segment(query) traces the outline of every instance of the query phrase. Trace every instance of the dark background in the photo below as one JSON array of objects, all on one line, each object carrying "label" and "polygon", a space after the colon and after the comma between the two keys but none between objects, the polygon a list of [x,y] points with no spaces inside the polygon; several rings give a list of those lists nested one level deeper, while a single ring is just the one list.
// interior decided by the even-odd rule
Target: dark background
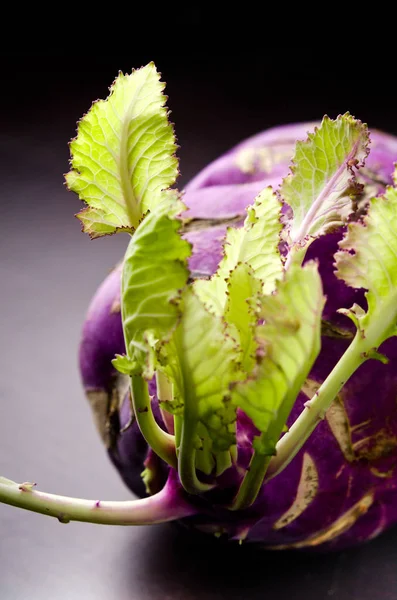
[{"label": "dark background", "polygon": [[[107,272],[121,257],[126,241],[120,236],[92,242],[80,233],[80,225],[73,217],[81,203],[63,188],[63,175],[68,169],[68,140],[75,134],[76,122],[97,98],[103,98],[119,70],[128,71],[154,60],[168,85],[169,104],[180,146],[181,188],[197,172],[218,155],[251,134],[279,123],[319,119],[326,113],[333,117],[347,110],[374,127],[397,133],[394,94],[388,93],[387,76],[362,63],[342,65],[347,79],[341,79],[322,68],[316,51],[307,51],[304,70],[270,52],[234,56],[225,52],[217,55],[187,52],[182,45],[175,54],[126,52],[115,58],[105,54],[70,56],[31,53],[1,55],[0,94],[0,474],[18,481],[33,480],[45,491],[84,497],[131,498],[108,461],[94,428],[80,385],[76,356],[82,322],[91,296]],[[64,526],[53,520],[0,505],[0,600],[35,599],[156,600],[294,598],[305,600],[333,597],[343,600],[397,600],[397,532],[395,528],[360,549],[326,555],[264,553],[250,547],[230,547],[200,536],[191,536],[171,525],[148,528],[110,528],[74,523]]]}]

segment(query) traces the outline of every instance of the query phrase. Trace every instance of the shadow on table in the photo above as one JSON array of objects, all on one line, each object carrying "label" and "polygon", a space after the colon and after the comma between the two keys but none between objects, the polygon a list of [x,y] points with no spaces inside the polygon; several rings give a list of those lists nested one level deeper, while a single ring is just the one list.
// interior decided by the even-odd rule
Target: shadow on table
[{"label": "shadow on table", "polygon": [[163,600],[219,599],[238,600],[275,599],[316,600],[332,597],[342,600],[397,600],[397,527],[374,540],[359,547],[347,551],[324,554],[303,552],[269,552],[248,544],[239,546],[196,533],[191,533],[179,526],[169,525],[146,530],[141,547],[132,546],[125,548],[122,561],[125,565],[118,564],[125,578],[123,589],[140,590],[140,599]]}]

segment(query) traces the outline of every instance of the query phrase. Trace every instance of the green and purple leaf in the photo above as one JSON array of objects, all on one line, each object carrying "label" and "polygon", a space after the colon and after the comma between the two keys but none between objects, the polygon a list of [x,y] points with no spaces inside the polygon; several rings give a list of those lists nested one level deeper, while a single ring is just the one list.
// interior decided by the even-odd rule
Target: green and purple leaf
[{"label": "green and purple leaf", "polygon": [[284,180],[280,189],[280,194],[286,203],[292,208],[293,217],[288,224],[288,240],[291,245],[305,245],[311,240],[337,228],[345,223],[353,210],[353,198],[362,191],[355,178],[356,170],[363,166],[368,152],[369,137],[366,125],[347,113],[333,121],[325,115],[319,128],[309,134],[307,140],[297,142],[290,173]]}]

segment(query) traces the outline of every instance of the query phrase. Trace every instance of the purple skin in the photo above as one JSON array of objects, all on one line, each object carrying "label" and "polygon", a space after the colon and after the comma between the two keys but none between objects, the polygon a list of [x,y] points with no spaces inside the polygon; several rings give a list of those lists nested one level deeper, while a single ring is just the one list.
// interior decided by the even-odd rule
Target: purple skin
[{"label": "purple skin", "polygon": [[[338,399],[296,457],[283,472],[264,485],[254,505],[245,511],[231,512],[221,506],[233,498],[239,478],[235,468],[231,468],[218,478],[218,488],[200,497],[189,497],[197,509],[197,516],[184,519],[185,523],[213,533],[225,533],[232,538],[258,542],[272,548],[341,549],[372,538],[397,521],[397,342],[392,338],[380,349],[390,360],[388,366],[373,360],[362,366],[344,387]],[[188,216],[195,219],[215,219],[206,227],[190,231],[185,235],[194,245],[190,265],[193,276],[208,276],[214,272],[222,255],[222,243],[229,220],[238,223],[258,192],[269,184],[276,188],[287,173],[296,139],[303,139],[314,124],[299,124],[272,129],[248,139],[211,164],[195,177],[186,188],[184,200],[189,207]],[[159,490],[166,481],[168,469],[149,449],[130,413],[128,396],[110,362],[114,355],[125,352],[120,313],[120,266],[106,278],[93,299],[84,326],[80,355],[80,363],[84,387],[95,412],[97,424],[112,460],[128,487],[139,496],[146,494],[141,476],[146,458],[156,476],[150,487],[151,494]],[[340,307],[349,308],[354,302],[365,303],[363,293],[346,286],[333,275],[333,256],[342,233],[334,233],[317,240],[309,250],[307,259],[318,258],[327,301],[323,316],[324,322],[321,352],[310,374],[307,393],[324,380],[349,344],[353,331],[351,321],[335,312]],[[397,138],[373,130],[370,154],[360,176],[362,181],[373,184],[375,193],[380,193],[390,178],[397,155]],[[251,441],[256,432],[250,420],[239,410],[237,423],[238,467],[247,467],[251,456]],[[308,396],[301,392],[289,418],[290,425],[302,410]],[[157,421],[163,425],[152,383],[153,407]],[[176,486],[181,485],[173,475]]]}]

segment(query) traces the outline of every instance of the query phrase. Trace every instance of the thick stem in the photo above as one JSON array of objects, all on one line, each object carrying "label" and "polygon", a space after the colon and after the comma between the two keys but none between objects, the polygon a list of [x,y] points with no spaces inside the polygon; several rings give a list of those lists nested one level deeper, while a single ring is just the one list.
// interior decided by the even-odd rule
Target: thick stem
[{"label": "thick stem", "polygon": [[29,484],[19,484],[0,477],[0,502],[31,511],[56,518],[62,523],[73,521],[110,525],[144,525],[160,523],[174,520],[193,515],[198,511],[185,501],[180,493],[168,482],[160,492],[150,497],[132,501],[109,501],[87,500],[50,494],[37,491]]},{"label": "thick stem", "polygon": [[147,382],[139,375],[131,375],[131,388],[134,407],[134,412],[140,429],[148,444],[158,456],[175,469],[177,469],[177,460],[175,448],[175,438],[166,432],[158,425],[153,416]]},{"label": "thick stem", "polygon": [[351,376],[368,357],[368,341],[358,332],[347,350],[312,399],[306,403],[305,408],[286,434],[281,438],[276,447],[276,454],[271,460],[266,474],[265,481],[269,480],[284,470],[299,451],[319,423],[325,418],[325,414],[343,386]]},{"label": "thick stem", "polygon": [[196,471],[196,453],[197,451],[195,446],[196,432],[196,425],[194,421],[186,419],[186,414],[182,424],[181,437],[178,460],[178,471],[181,483],[185,490],[191,494],[197,494],[211,490],[214,486],[203,483],[198,479]]},{"label": "thick stem", "polygon": [[261,454],[254,450],[254,452],[247,471],[244,476],[243,480],[230,508],[232,510],[241,510],[250,507],[256,499],[262,485],[267,470],[272,457],[267,455]]}]

